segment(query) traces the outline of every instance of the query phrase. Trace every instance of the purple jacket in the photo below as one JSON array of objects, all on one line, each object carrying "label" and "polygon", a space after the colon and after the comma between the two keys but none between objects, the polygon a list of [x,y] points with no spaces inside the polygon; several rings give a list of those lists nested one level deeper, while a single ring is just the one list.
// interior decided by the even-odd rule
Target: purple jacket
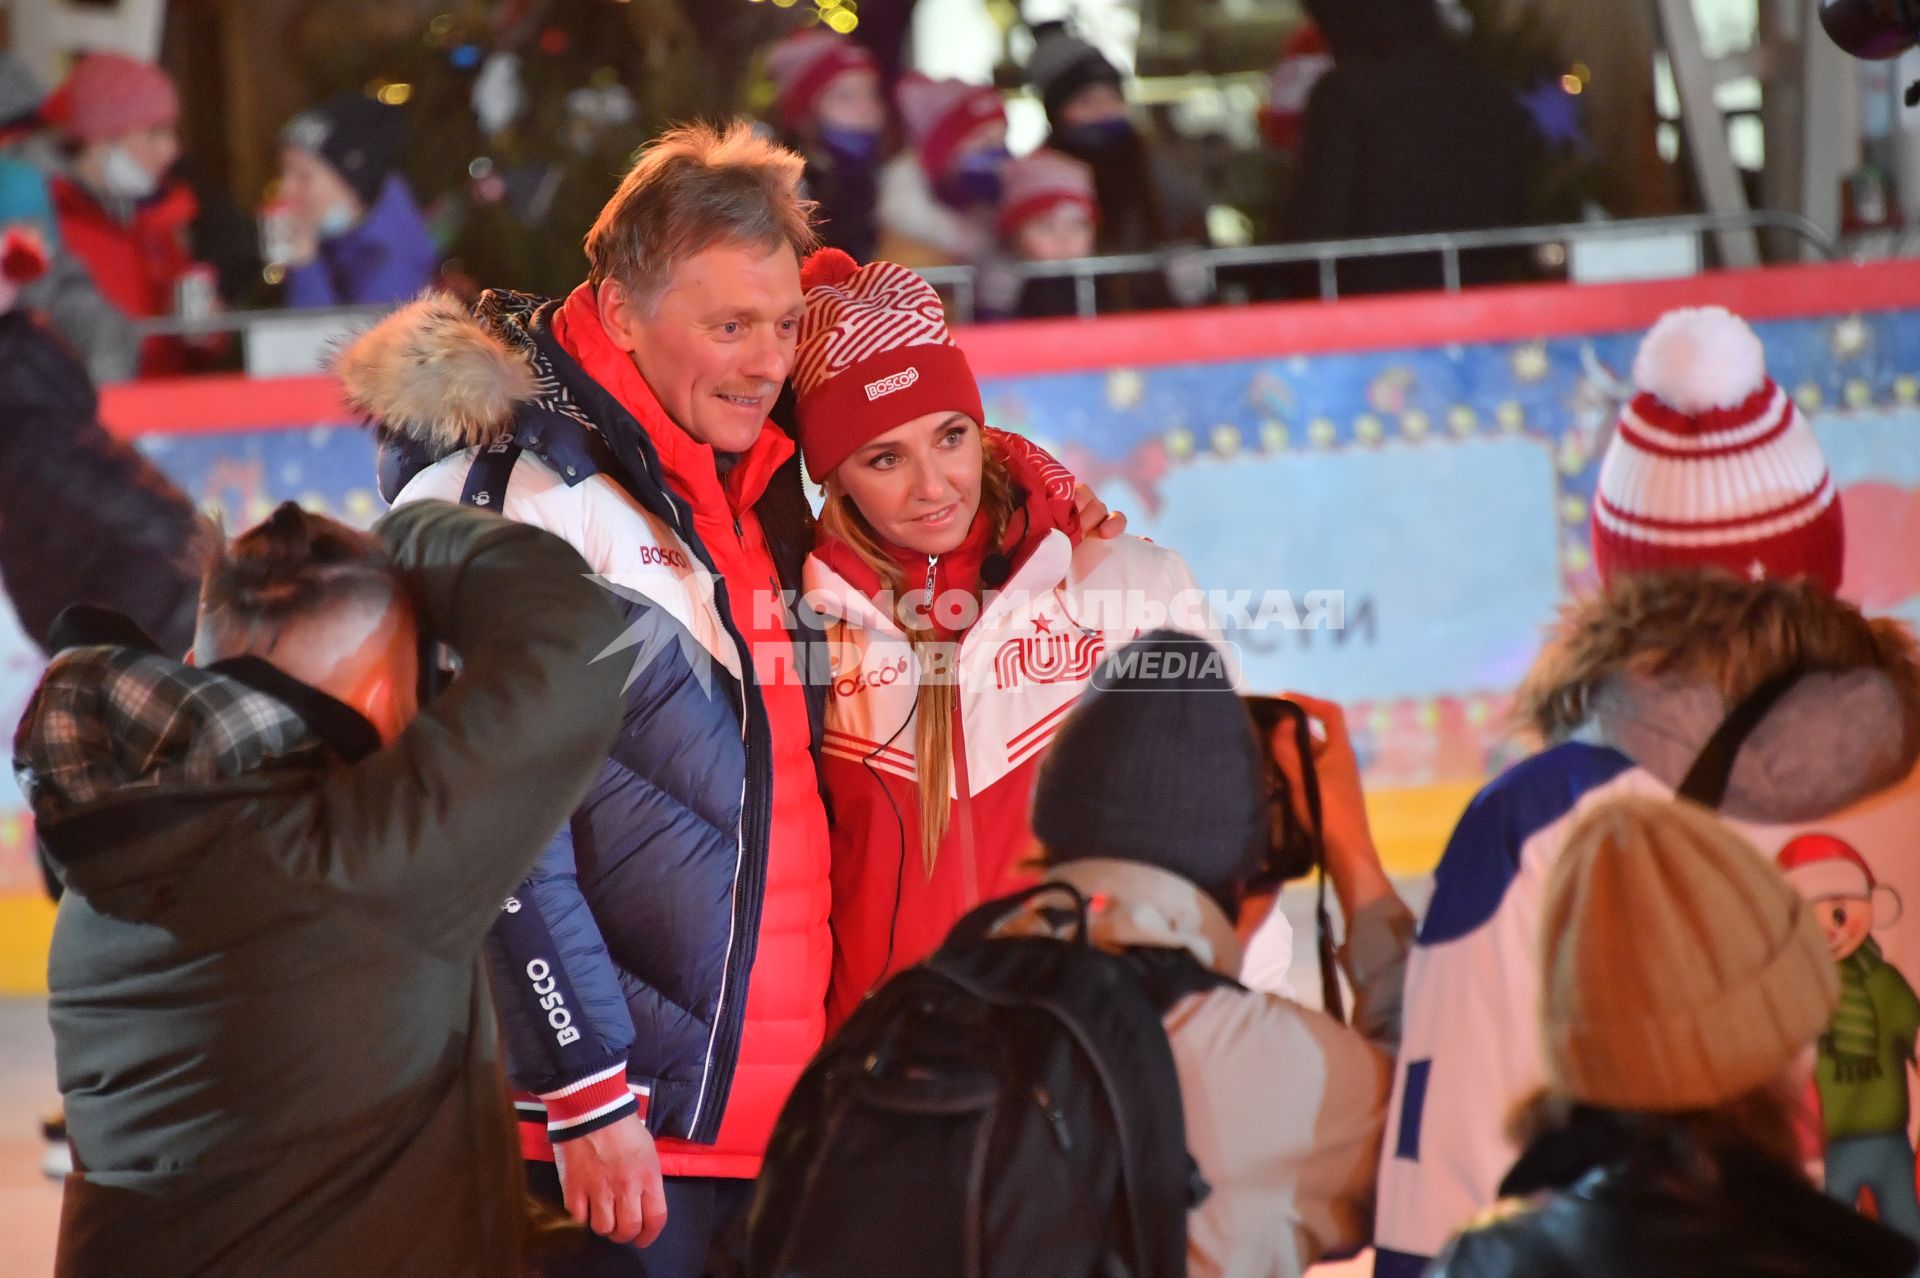
[{"label": "purple jacket", "polygon": [[440,257],[422,216],[402,178],[397,174],[388,176],[377,200],[358,224],[338,236],[322,241],[314,261],[290,269],[286,276],[286,305],[300,308],[404,302],[413,298],[433,281]]}]

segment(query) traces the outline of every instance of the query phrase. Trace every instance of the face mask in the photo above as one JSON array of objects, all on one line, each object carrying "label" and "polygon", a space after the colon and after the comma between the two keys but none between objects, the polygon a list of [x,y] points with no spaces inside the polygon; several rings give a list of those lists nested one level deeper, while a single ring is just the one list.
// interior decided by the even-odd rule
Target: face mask
[{"label": "face mask", "polygon": [[881,136],[877,131],[852,129],[823,124],[819,128],[819,142],[837,157],[852,163],[862,165],[871,164],[877,155]]},{"label": "face mask", "polygon": [[1109,155],[1119,152],[1132,143],[1136,135],[1131,121],[1123,116],[1069,126],[1060,129],[1060,140],[1064,148],[1072,152],[1090,155]]},{"label": "face mask", "polygon": [[335,238],[351,229],[356,223],[355,213],[351,206],[345,203],[336,203],[328,208],[315,225],[318,238],[325,239]]},{"label": "face mask", "polygon": [[140,200],[151,196],[158,187],[158,178],[138,163],[124,146],[114,145],[103,153],[101,168],[101,180],[108,194],[130,200]]},{"label": "face mask", "polygon": [[983,204],[998,204],[1002,191],[1001,169],[1010,156],[1002,149],[974,153],[962,158],[954,169],[941,182],[937,193],[943,201],[951,206],[964,209]]}]

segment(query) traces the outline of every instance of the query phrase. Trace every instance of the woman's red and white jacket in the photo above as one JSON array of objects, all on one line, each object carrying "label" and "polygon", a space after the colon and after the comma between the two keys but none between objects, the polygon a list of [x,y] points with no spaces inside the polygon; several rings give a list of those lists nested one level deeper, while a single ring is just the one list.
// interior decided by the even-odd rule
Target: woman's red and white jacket
[{"label": "woman's red and white jacket", "polygon": [[[808,602],[828,618],[834,677],[827,708],[821,770],[831,818],[834,957],[828,1024],[838,1025],[886,975],[924,959],[972,906],[1032,883],[1029,814],[1035,775],[1056,730],[1087,688],[1101,658],[1146,631],[1167,625],[1213,636],[1209,613],[1180,555],[1135,537],[1080,540],[1072,505],[1073,477],[1053,459],[1015,435],[987,431],[1024,496],[1001,547],[1011,573],[999,588],[981,587],[981,563],[993,552],[980,525],[959,550],[935,559],[895,552],[912,591],[933,582],[935,629],[952,647],[955,704],[950,822],[929,875],[921,857],[915,711],[921,669],[906,634],[880,602],[880,577],[839,542],[823,539],[805,566]],[[944,609],[964,596],[977,604],[977,617]]]}]

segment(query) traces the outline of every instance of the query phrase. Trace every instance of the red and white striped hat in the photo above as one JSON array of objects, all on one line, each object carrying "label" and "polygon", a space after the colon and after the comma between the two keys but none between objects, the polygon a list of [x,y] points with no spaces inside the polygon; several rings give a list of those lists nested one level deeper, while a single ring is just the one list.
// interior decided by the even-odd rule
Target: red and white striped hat
[{"label": "red and white striped hat", "polygon": [[942,302],[932,287],[908,268],[884,260],[859,267],[845,252],[829,248],[811,255],[801,271],[806,307],[800,328],[793,374],[800,442],[808,474],[823,480],[861,445],[915,418],[937,411],[961,411],[983,426],[986,420],[980,392],[967,360],[947,330]]},{"label": "red and white striped hat", "polygon": [[844,36],[817,29],[797,31],[779,42],[767,55],[767,72],[777,88],[775,111],[785,128],[796,129],[808,119],[822,94],[839,75],[851,71],[877,71],[877,63],[869,49]]},{"label": "red and white striped hat", "polygon": [[1084,207],[1090,218],[1098,219],[1098,207],[1093,173],[1090,166],[1061,152],[1043,149],[1008,162],[1003,172],[1003,194],[997,218],[997,228],[1002,237],[1011,237],[1029,220],[1045,215],[1063,204],[1076,204]]},{"label": "red and white striped hat", "polygon": [[919,72],[908,72],[900,81],[896,91],[898,106],[911,143],[919,157],[924,172],[935,180],[945,175],[962,145],[979,129],[994,122],[1005,124],[1005,108],[998,91],[991,86],[975,85],[956,79],[935,80]]},{"label": "red and white striped hat", "polygon": [[1634,364],[1634,380],[1640,391],[1624,410],[1602,462],[1591,525],[1596,564],[1604,581],[1623,573],[1696,566],[1718,566],[1752,579],[1808,577],[1831,592],[1839,589],[1844,541],[1841,508],[1817,438],[1791,398],[1767,375],[1760,339],[1743,320],[1721,307],[1676,310],[1662,317],[1643,340]]}]

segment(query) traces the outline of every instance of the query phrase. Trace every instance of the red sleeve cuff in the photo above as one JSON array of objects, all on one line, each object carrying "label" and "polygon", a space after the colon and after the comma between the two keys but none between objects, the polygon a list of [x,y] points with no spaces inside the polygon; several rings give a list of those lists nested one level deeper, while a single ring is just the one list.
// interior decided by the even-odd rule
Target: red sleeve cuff
[{"label": "red sleeve cuff", "polygon": [[599,1130],[640,1111],[641,1100],[628,1085],[625,1061],[618,1062],[555,1091],[541,1094],[537,1097],[546,1109],[548,1136],[556,1143],[578,1138]]}]

